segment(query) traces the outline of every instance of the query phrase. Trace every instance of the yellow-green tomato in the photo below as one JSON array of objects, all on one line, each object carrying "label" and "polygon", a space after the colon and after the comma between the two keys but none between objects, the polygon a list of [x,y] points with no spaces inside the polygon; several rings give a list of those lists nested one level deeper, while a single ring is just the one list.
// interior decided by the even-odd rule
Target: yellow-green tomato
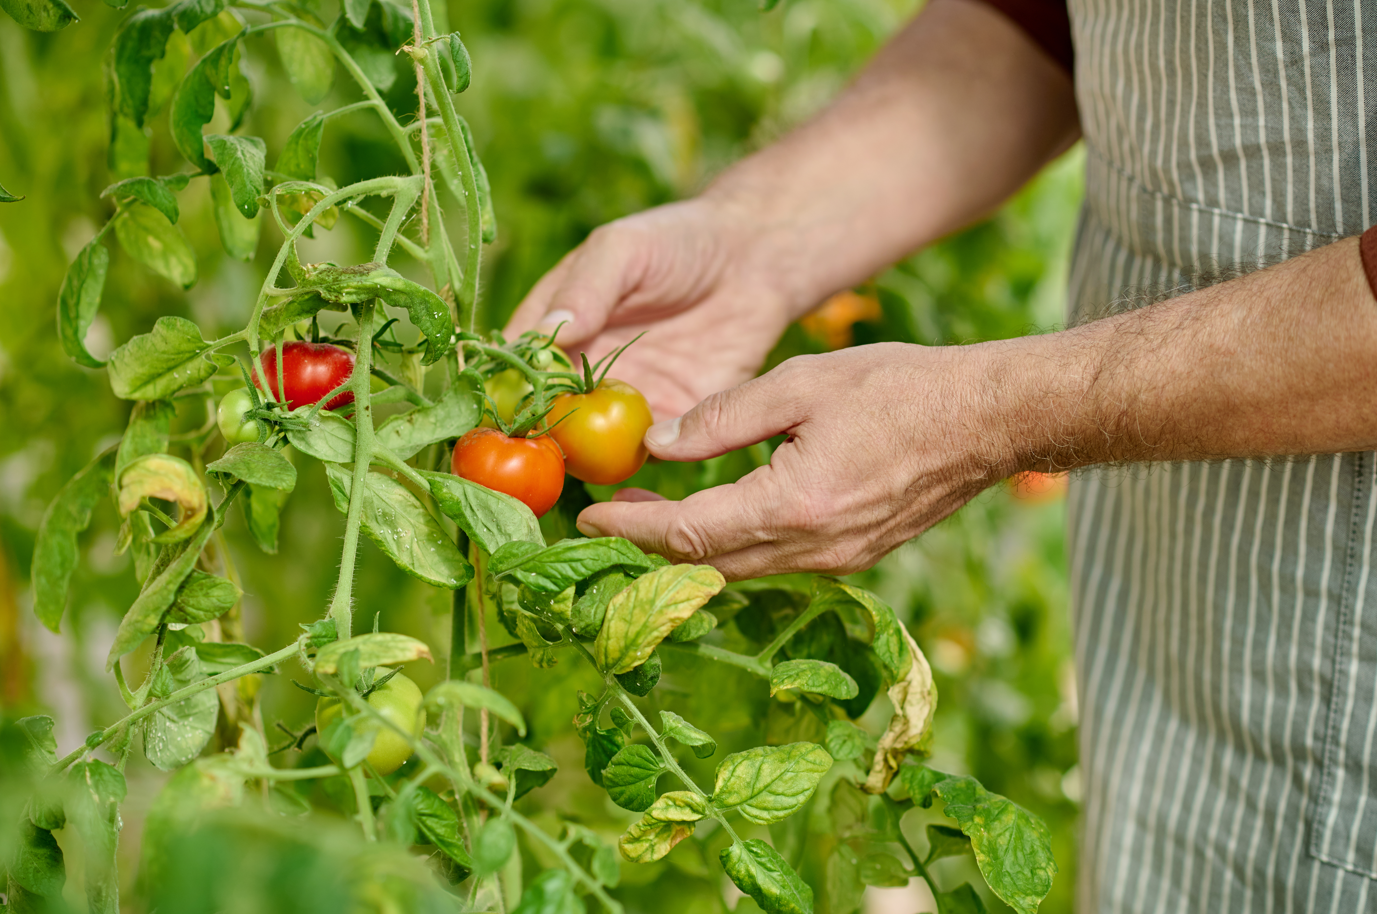
[{"label": "yellow-green tomato", "polygon": [[239,388],[231,391],[223,397],[217,410],[217,424],[227,444],[231,446],[238,443],[258,442],[260,433],[259,420],[245,417],[253,407],[252,397],[246,388]]},{"label": "yellow-green tomato", "polygon": [[[426,726],[426,713],[422,705],[423,699],[421,691],[410,679],[399,673],[369,694],[365,700],[386,719],[418,739]],[[413,754],[411,746],[401,735],[372,716],[359,715],[353,719],[352,726],[359,730],[376,733],[373,746],[365,760],[381,775],[386,776],[400,768]],[[329,725],[340,718],[343,712],[340,701],[332,698],[320,698],[316,710],[316,724],[318,733],[324,733]]]},{"label": "yellow-green tomato", "polygon": [[[526,400],[534,391],[526,376],[519,368],[509,368],[494,375],[485,382],[486,393],[504,423],[512,423],[516,414],[526,405]],[[531,359],[533,366],[542,371],[572,371],[572,364],[566,354],[555,345],[537,351]],[[486,412],[480,425],[496,429],[496,424]]]}]

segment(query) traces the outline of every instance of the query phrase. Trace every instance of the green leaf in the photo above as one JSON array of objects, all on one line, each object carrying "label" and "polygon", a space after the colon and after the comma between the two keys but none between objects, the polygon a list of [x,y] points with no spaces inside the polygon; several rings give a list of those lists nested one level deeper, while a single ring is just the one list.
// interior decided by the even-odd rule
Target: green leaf
[{"label": "green leaf", "polygon": [[100,307],[109,260],[108,248],[94,239],[77,256],[67,271],[59,295],[57,312],[59,338],[67,355],[79,364],[91,368],[102,368],[105,363],[91,355],[85,346],[85,337]]},{"label": "green leaf", "polygon": [[28,29],[47,32],[58,31],[79,20],[74,10],[63,0],[0,0],[0,9],[4,9],[16,22]]},{"label": "green leaf", "polygon": [[502,868],[511,856],[516,846],[516,835],[511,823],[505,818],[495,816],[487,821],[479,830],[473,841],[473,871],[475,876],[484,877],[493,874]]},{"label": "green leaf", "polygon": [[204,141],[210,150],[212,158],[228,182],[235,205],[246,219],[253,219],[259,212],[259,198],[264,193],[264,174],[266,158],[266,145],[261,138],[215,134],[205,136]]},{"label": "green leaf", "polygon": [[620,882],[621,874],[619,861],[616,849],[605,843],[598,833],[587,827],[579,824],[565,822],[564,838],[575,861],[595,879],[609,888],[615,888]]},{"label": "green leaf", "polygon": [[[377,473],[367,473],[364,493],[363,529],[370,539],[401,568],[413,576],[435,586],[457,591],[473,578],[473,569],[439,523],[404,485],[388,476]],[[352,473],[334,465],[326,465],[327,475],[337,508],[347,514],[352,488]]]},{"label": "green leaf", "polygon": [[900,626],[899,630],[907,646],[910,663],[909,671],[889,689],[888,693],[894,712],[885,732],[880,738],[871,769],[863,789],[877,795],[886,790],[906,755],[912,751],[927,756],[938,695],[931,669],[924,655],[905,628]]},{"label": "green leaf", "polygon": [[164,56],[168,39],[172,33],[175,23],[172,8],[140,9],[126,19],[113,39],[106,71],[112,104],[116,112],[128,118],[138,127],[143,127],[148,112],[153,78],[153,64]]},{"label": "green leaf", "polygon": [[328,44],[317,36],[300,28],[280,28],[275,31],[276,43],[281,61],[291,83],[308,105],[315,105],[328,95],[333,81],[335,58]]},{"label": "green leaf", "polygon": [[451,387],[430,406],[422,406],[390,418],[377,429],[377,443],[403,459],[408,459],[432,444],[459,437],[476,426],[482,417],[482,395],[469,389]]},{"label": "green leaf", "polygon": [[175,407],[170,401],[164,400],[136,401],[128,425],[118,447],[115,474],[118,479],[130,464],[147,455],[164,453],[169,446],[171,421],[175,416]]},{"label": "green leaf", "polygon": [[[472,68],[471,57],[458,32],[454,32],[447,35],[448,54],[453,70],[453,79],[450,86],[451,91],[457,94],[464,92],[469,86],[471,82]],[[445,46],[437,41],[436,46],[438,50]]]},{"label": "green leaf", "polygon": [[25,197],[21,195],[19,196],[14,195],[5,190],[3,186],[0,186],[0,203],[9,203],[22,201]]},{"label": "green leaf", "polygon": [[839,699],[849,699],[856,696],[858,687],[854,679],[834,664],[826,661],[807,659],[783,661],[772,668],[770,678],[770,693],[772,697],[781,690],[793,689]]},{"label": "green leaf", "polygon": [[715,753],[717,747],[715,741],[710,735],[688,723],[683,717],[671,711],[661,710],[660,715],[662,727],[661,736],[666,739],[671,739],[692,748],[694,755],[700,759],[709,757]]},{"label": "green leaf", "polygon": [[950,892],[939,892],[935,894],[935,898],[939,914],[986,914],[987,910],[982,900],[970,883],[964,883],[956,889]]},{"label": "green leaf", "polygon": [[262,550],[269,554],[276,554],[281,509],[284,505],[289,493],[283,490],[268,488],[256,488],[250,485],[244,495],[248,500],[246,514],[251,535]]},{"label": "green leaf", "polygon": [[[256,253],[261,232],[262,218],[261,212],[250,218],[246,218],[236,205],[233,193],[224,175],[214,174],[210,179],[213,212],[222,247],[231,258],[251,263]],[[260,331],[266,333],[275,333],[281,330],[282,326],[275,325],[270,321],[260,323]]]},{"label": "green leaf", "polygon": [[304,429],[288,428],[287,435],[289,441],[297,450],[326,463],[349,463],[353,461],[355,446],[355,430],[351,420],[328,412],[320,412],[309,427]]},{"label": "green leaf", "polygon": [[[301,321],[309,320],[322,310],[329,310],[343,313],[349,310],[348,306],[324,301],[318,293],[291,296],[280,304],[265,308],[260,321],[260,332],[265,336],[275,336],[288,327]],[[228,200],[228,189],[225,193],[228,211],[233,217],[242,221],[242,217]],[[259,221],[263,217],[260,212]]]},{"label": "green leaf", "polygon": [[747,819],[760,824],[768,824],[786,819],[804,805],[832,764],[832,758],[820,745],[801,742],[782,746],[759,747],[727,756],[717,769],[713,799],[714,805],[720,809],[736,808]]},{"label": "green leaf", "polygon": [[[292,131],[283,147],[276,164],[276,171],[290,178],[314,183],[318,166],[319,149],[322,141],[325,118],[321,112],[313,112]],[[281,29],[277,31],[279,35],[295,30]]]},{"label": "green leaf", "polygon": [[239,600],[242,592],[235,583],[225,578],[194,570],[179,589],[168,617],[168,622],[191,624],[205,622],[223,615]]},{"label": "green leaf", "polygon": [[201,335],[201,329],[185,318],[161,317],[153,326],[153,332],[140,334],[110,354],[110,388],[119,399],[167,399],[177,392],[207,379],[220,368],[206,356],[210,348]]},{"label": "green leaf", "polygon": [[[263,651],[251,645],[240,643],[213,642],[205,641],[194,646],[206,676],[222,673],[237,667],[263,659],[265,655]],[[268,668],[260,672],[270,673],[274,672],[274,668]]]},{"label": "green leaf", "polygon": [[158,210],[141,202],[133,202],[115,220],[115,233],[123,249],[136,261],[184,289],[188,289],[197,282],[198,272],[195,254],[179,230]]},{"label": "green leaf", "polygon": [[107,156],[107,163],[112,177],[119,178],[148,175],[151,141],[149,133],[124,116],[116,113],[111,115],[110,140]]},{"label": "green leaf", "polygon": [[319,650],[314,661],[314,671],[319,674],[332,674],[338,671],[341,658],[350,651],[358,651],[358,666],[362,669],[379,666],[394,666],[420,659],[433,660],[429,647],[423,642],[405,635],[389,632],[376,632],[361,635],[326,645]]},{"label": "green leaf", "polygon": [[594,637],[602,627],[608,605],[613,597],[633,581],[634,577],[619,568],[613,568],[596,575],[584,583],[582,593],[577,595],[571,610],[571,622],[574,632],[584,637]]},{"label": "green leaf", "polygon": [[47,899],[60,900],[66,880],[64,856],[50,830],[38,828],[26,820],[20,823],[17,846],[14,857],[8,862],[9,877],[26,891]]},{"label": "green leaf", "polygon": [[455,329],[448,305],[435,292],[398,274],[395,270],[376,262],[342,268],[331,264],[303,265],[307,273],[301,284],[303,290],[318,292],[326,301],[347,304],[358,303],[377,298],[390,306],[406,310],[412,322],[426,338],[426,350],[422,360],[422,365],[431,365],[454,347]]},{"label": "green leaf", "polygon": [[723,849],[719,856],[721,864],[736,886],[752,898],[768,914],[813,914],[813,894],[811,889],[797,874],[773,847],[758,839],[749,839]]},{"label": "green leaf", "polygon": [[686,643],[700,639],[717,627],[718,621],[715,615],[706,609],[700,609],[669,633],[669,640],[674,643]]},{"label": "green leaf", "polygon": [[468,707],[477,710],[486,710],[511,724],[523,738],[528,731],[522,714],[508,698],[492,689],[462,680],[448,680],[438,684],[427,693],[425,701],[426,708],[443,709],[447,707]]},{"label": "green leaf", "polygon": [[574,878],[568,871],[561,869],[550,869],[540,873],[525,890],[518,905],[512,909],[512,914],[586,914],[585,904],[575,889]]},{"label": "green leaf", "polygon": [[543,546],[544,542],[537,519],[525,504],[514,498],[456,476],[437,473],[423,473],[430,483],[431,492],[440,510],[454,521],[484,551],[491,555],[508,543],[519,542]]},{"label": "green leaf", "polygon": [[616,680],[627,692],[640,697],[648,695],[659,681],[662,673],[662,662],[657,652],[652,652],[645,662],[626,673],[616,674]]},{"label": "green leaf", "polygon": [[647,556],[627,540],[613,537],[594,539],[576,539],[563,541],[547,548],[534,551],[528,550],[525,543],[505,545],[494,552],[489,567],[495,577],[511,576],[534,590],[550,593],[558,593],[597,573],[616,566],[643,569],[653,567]]},{"label": "green leaf", "polygon": [[170,7],[177,27],[184,33],[190,33],[198,26],[220,15],[225,6],[225,0],[182,0]]},{"label": "green leaf", "polygon": [[638,743],[624,747],[614,755],[602,772],[602,784],[615,804],[623,808],[639,812],[647,811],[656,800],[656,785],[659,778],[667,769],[664,763],[652,748]]},{"label": "green leaf", "polygon": [[956,820],[961,830],[970,840],[977,864],[988,885],[1003,900],[1021,914],[1035,914],[1040,903],[1050,891],[1057,868],[1052,852],[1049,829],[1040,818],[1004,797],[987,791],[974,777],[947,775],[924,766],[907,766],[902,769],[904,785],[909,788],[915,802],[927,805],[931,793],[945,801],[945,815]]},{"label": "green leaf", "polygon": [[826,750],[837,761],[851,761],[860,757],[865,748],[865,733],[849,721],[834,720],[828,722],[825,743]]},{"label": "green leaf", "polygon": [[367,20],[372,0],[344,0],[344,11],[349,22],[355,29],[363,29]]},{"label": "green leaf", "polygon": [[67,601],[70,580],[79,556],[78,535],[88,528],[95,504],[110,493],[116,457],[116,450],[111,447],[75,475],[58,493],[45,512],[39,526],[31,566],[35,613],[44,626],[57,633]]},{"label": "green leaf", "polygon": [[637,822],[630,826],[619,842],[620,851],[629,862],[648,863],[662,858],[680,842],[693,834],[696,822],[706,817],[708,810],[706,801],[699,795],[690,791],[670,791],[656,799]]},{"label": "green leaf", "polygon": [[297,476],[295,468],[280,451],[268,446],[254,442],[247,442],[236,445],[225,452],[221,458],[207,465],[205,470],[208,474],[227,481],[238,479],[256,486],[290,491],[295,487]]},{"label": "green leaf", "polygon": [[617,728],[608,729],[594,728],[583,734],[585,741],[585,769],[593,783],[598,786],[605,786],[603,782],[603,774],[609,762],[626,744],[626,734]]},{"label": "green leaf", "polygon": [[[144,733],[144,752],[151,764],[164,771],[175,770],[195,759],[208,743],[215,730],[219,706],[219,697],[214,689],[207,689],[154,713],[148,720]],[[187,645],[173,653],[154,677],[151,694],[154,699],[164,699],[173,692],[206,677],[195,648]]]},{"label": "green leaf", "polygon": [[593,654],[599,669],[614,673],[623,673],[641,664],[672,629],[695,612],[725,585],[725,578],[712,566],[670,565],[646,574],[614,596],[609,604],[604,623],[595,640]]},{"label": "green leaf", "polygon": [[496,759],[504,776],[510,781],[515,780],[515,798],[520,798],[530,791],[546,784],[555,776],[558,766],[554,759],[542,752],[537,751],[520,744],[513,744],[503,748],[498,754]]},{"label": "green leaf", "polygon": [[826,576],[819,576],[814,579],[812,600],[809,605],[810,610],[818,609],[822,612],[834,610],[843,615],[849,610],[861,610],[870,621],[873,628],[872,648],[884,667],[891,684],[901,679],[908,673],[911,664],[903,627],[890,607],[866,591]]},{"label": "green leaf", "polygon": [[[101,193],[101,197],[112,197],[118,200],[137,200],[155,208],[165,216],[170,223],[175,224],[179,218],[179,209],[176,197],[168,182],[163,179],[139,176],[123,180],[109,186]],[[184,180],[180,182],[185,187]]]},{"label": "green leaf", "polygon": [[485,169],[477,153],[471,129],[466,119],[458,118],[465,150],[474,168],[480,210],[482,241],[487,244],[493,243],[497,236],[497,226],[489,179]]},{"label": "green leaf", "polygon": [[929,859],[935,860],[950,856],[961,856],[972,852],[971,840],[959,829],[937,824],[928,824],[927,833],[930,848]]},{"label": "green leaf", "polygon": [[186,542],[181,551],[156,577],[148,581],[122,620],[107,656],[107,670],[112,669],[115,661],[138,646],[146,637],[155,631],[173,602],[182,584],[189,576],[205,545],[216,528],[213,511],[192,538]]},{"label": "green leaf", "polygon": [[234,60],[240,35],[236,35],[211,49],[192,68],[183,79],[173,97],[170,125],[174,143],[184,157],[203,172],[214,172],[215,166],[205,155],[202,129],[214,116],[214,99],[217,94],[226,99],[231,98],[231,66]]},{"label": "green leaf", "polygon": [[117,864],[118,839],[120,822],[118,809],[127,792],[124,776],[113,767],[99,760],[90,760],[73,766],[69,775],[74,788],[68,804],[69,820],[81,838],[85,864],[84,887],[89,911],[93,914],[119,914],[119,874]]},{"label": "green leaf", "polygon": [[418,786],[412,796],[410,809],[412,820],[418,830],[434,845],[464,870],[471,871],[475,865],[463,844],[461,826],[457,813],[432,790],[424,786]]},{"label": "green leaf", "polygon": [[882,887],[902,887],[908,884],[910,875],[899,860],[890,854],[881,852],[868,854],[860,863],[860,876],[864,884]]},{"label": "green leaf", "polygon": [[209,510],[208,494],[198,474],[186,461],[171,455],[157,453],[140,456],[121,471],[116,481],[118,507],[121,515],[127,517],[137,510],[144,499],[154,498],[176,503],[181,513],[177,525],[152,538],[154,543],[163,544],[180,542],[190,537],[199,529]]}]

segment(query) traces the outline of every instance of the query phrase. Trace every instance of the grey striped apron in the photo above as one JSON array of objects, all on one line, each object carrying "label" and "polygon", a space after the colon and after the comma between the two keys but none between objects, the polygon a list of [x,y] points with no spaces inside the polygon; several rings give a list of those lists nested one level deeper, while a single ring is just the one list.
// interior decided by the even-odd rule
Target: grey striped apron
[{"label": "grey striped apron", "polygon": [[[1377,912],[1377,458],[1365,453],[1286,460],[1191,463],[1086,472],[1074,479],[1069,503],[1077,665],[1082,701],[1081,757],[1085,817],[1079,869],[1079,912]],[[1071,0],[1076,51],[1076,88],[1088,153],[1087,199],[1072,266],[1071,313],[1076,320],[1188,288],[1213,270],[1246,271],[1362,231],[1377,215],[1377,0]]]}]

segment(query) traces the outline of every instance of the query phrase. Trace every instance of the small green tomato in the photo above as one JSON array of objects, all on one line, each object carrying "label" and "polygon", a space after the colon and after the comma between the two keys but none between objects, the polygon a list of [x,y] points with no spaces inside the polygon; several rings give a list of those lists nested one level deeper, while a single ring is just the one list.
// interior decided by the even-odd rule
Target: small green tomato
[{"label": "small green tomato", "polygon": [[[399,673],[368,695],[366,701],[386,719],[418,739],[425,728],[427,716],[422,704],[423,698],[421,691],[410,679]],[[366,760],[381,776],[391,775],[413,755],[411,745],[401,735],[372,716],[360,716],[354,718],[351,725],[358,730],[375,732],[376,736]],[[316,710],[316,724],[318,733],[324,733],[327,727],[342,716],[343,710],[339,699],[320,698]],[[379,675],[386,675],[386,670],[379,670]]]},{"label": "small green tomato", "polygon": [[260,420],[245,417],[253,407],[252,396],[246,388],[239,388],[228,393],[222,398],[217,411],[217,424],[225,440],[228,445],[258,441],[260,437]]}]

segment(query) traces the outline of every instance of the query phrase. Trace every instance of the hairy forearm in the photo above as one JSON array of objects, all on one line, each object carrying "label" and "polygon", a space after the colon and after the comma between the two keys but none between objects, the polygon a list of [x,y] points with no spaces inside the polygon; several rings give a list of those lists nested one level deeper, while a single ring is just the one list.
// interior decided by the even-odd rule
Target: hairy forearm
[{"label": "hairy forearm", "polygon": [[1347,239],[1244,277],[1060,333],[1009,343],[991,363],[990,390],[1010,434],[1003,444],[1014,468],[1060,469],[1109,462],[1190,460],[1328,453],[1377,449],[1377,303],[1360,266],[1357,239]]},{"label": "hairy forearm", "polygon": [[788,284],[785,292],[797,311],[806,309],[831,292],[858,282],[916,249],[990,212],[1079,135],[1071,81],[1017,26],[987,6],[971,0],[934,0],[887,46],[838,100],[811,122],[724,173],[704,194],[733,209],[748,227],[759,266]]}]

